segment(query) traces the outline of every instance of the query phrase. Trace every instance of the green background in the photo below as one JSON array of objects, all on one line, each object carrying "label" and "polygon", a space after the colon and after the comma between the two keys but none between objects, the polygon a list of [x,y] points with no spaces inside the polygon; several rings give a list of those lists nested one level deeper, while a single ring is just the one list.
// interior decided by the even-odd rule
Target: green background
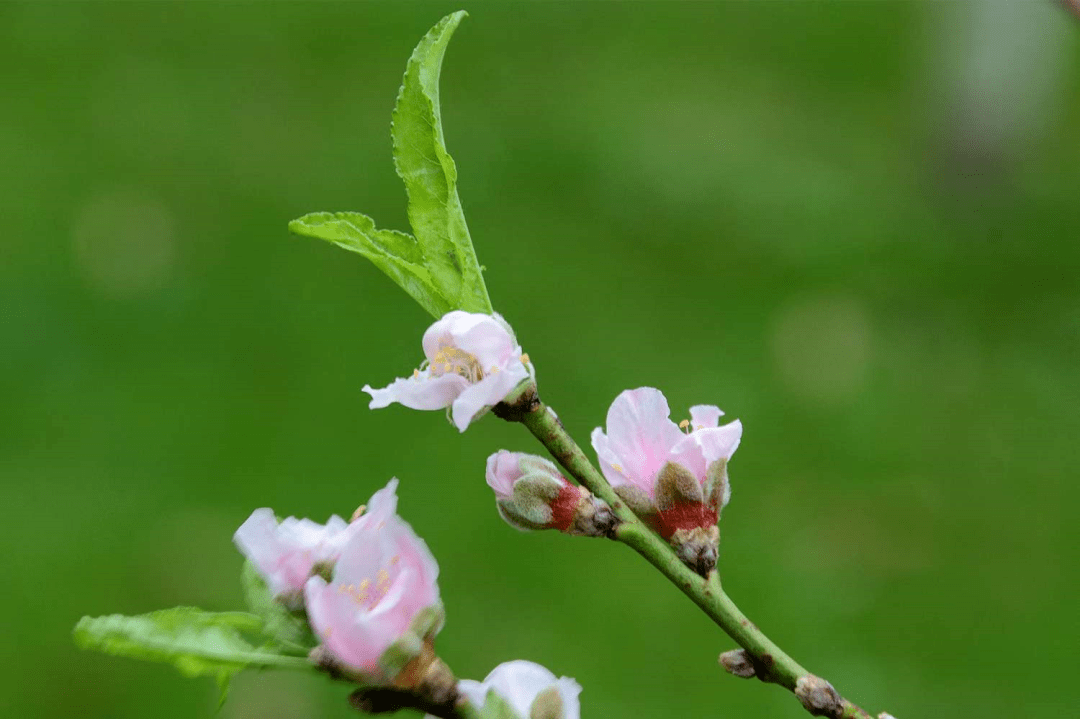
[{"label": "green background", "polygon": [[[442,91],[446,137],[460,169],[460,190],[492,297],[537,365],[543,395],[583,444],[620,390],[648,384],[664,390],[678,419],[692,403],[715,403],[745,423],[744,441],[731,466],[734,495],[722,521],[721,567],[727,592],[788,652],[869,709],[914,717],[1068,716],[1077,710],[1077,436],[1080,432],[1080,25],[1051,3],[777,3],[475,4],[449,48]],[[76,651],[69,631],[79,616],[193,604],[217,610],[242,604],[233,531],[256,506],[318,519],[350,512],[393,475],[402,478],[400,509],[438,556],[449,619],[438,648],[460,676],[481,678],[500,661],[527,657],[582,683],[583,717],[804,717],[787,692],[724,675],[715,656],[733,645],[646,563],[616,543],[510,530],[498,518],[483,478],[484,459],[496,449],[537,450],[523,429],[487,417],[460,436],[439,413],[367,409],[362,384],[382,385],[417,366],[427,316],[361,257],[286,234],[287,221],[312,210],[363,210],[385,226],[406,229],[404,191],[391,166],[388,120],[406,58],[421,34],[458,4],[122,4],[0,4],[0,339],[0,490],[4,530],[0,702],[7,717],[213,717],[217,700],[212,681],[184,679],[171,668]],[[318,676],[244,674],[221,714],[225,719],[347,717],[346,689]]]}]

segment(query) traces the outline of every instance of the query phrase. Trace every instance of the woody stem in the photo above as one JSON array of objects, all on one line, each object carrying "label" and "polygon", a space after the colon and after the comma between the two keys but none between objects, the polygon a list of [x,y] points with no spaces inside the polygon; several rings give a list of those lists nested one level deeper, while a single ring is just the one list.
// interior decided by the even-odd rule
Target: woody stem
[{"label": "woody stem", "polygon": [[[608,503],[620,522],[615,532],[615,538],[633,549],[661,572],[700,608],[752,658],[758,677],[764,681],[773,682],[794,692],[799,678],[810,676],[809,672],[775,644],[743,614],[721,588],[718,575],[714,570],[707,579],[700,576],[683,563],[668,544],[641,521],[619,497],[601,473],[591,462],[549,408],[536,398],[535,386],[529,385],[505,400],[504,406],[520,407],[522,411],[513,413],[513,418],[525,425],[567,472],[596,496]],[[869,717],[868,713],[843,699],[832,715],[840,719]]]}]

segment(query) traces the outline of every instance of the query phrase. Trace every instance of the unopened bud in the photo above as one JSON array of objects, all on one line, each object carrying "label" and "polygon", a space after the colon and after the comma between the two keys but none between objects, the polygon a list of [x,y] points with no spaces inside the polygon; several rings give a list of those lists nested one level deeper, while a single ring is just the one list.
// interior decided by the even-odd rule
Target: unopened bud
[{"label": "unopened bud", "polygon": [[504,451],[489,456],[485,478],[495,492],[499,513],[507,523],[519,530],[555,529],[572,534],[591,536],[609,536],[617,521],[607,504],[593,497],[585,488],[576,486],[567,481],[550,461],[528,454]]},{"label": "unopened bud", "polygon": [[706,577],[715,568],[718,556],[719,531],[716,525],[705,527],[697,527],[690,529],[679,529],[672,534],[669,541],[679,557],[683,562],[701,576]]},{"label": "unopened bud", "polygon": [[803,706],[812,716],[839,716],[842,709],[842,699],[830,683],[819,677],[812,675],[806,675],[798,678],[795,689],[795,694]]},{"label": "unopened bud", "polygon": [[748,653],[743,649],[737,649],[722,653],[719,657],[719,662],[724,669],[736,677],[745,678],[751,678],[755,676],[756,672],[754,664]]},{"label": "unopened bud", "polygon": [[882,712],[878,714],[878,719],[896,719],[894,716],[886,712]]}]

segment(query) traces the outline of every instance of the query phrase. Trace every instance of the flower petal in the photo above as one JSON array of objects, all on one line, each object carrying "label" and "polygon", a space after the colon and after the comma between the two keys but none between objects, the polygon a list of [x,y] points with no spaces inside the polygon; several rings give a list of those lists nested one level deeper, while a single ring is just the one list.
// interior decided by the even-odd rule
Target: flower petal
[{"label": "flower petal", "polygon": [[664,395],[655,388],[645,387],[622,392],[612,404],[607,414],[606,425],[608,464],[621,466],[628,480],[651,495],[653,482],[658,471],[668,459],[669,450],[684,437],[679,428],[669,419],[670,411]]},{"label": "flower petal", "polygon": [[425,372],[417,376],[406,378],[399,378],[385,388],[375,389],[366,384],[361,390],[372,396],[369,408],[373,409],[382,408],[396,402],[413,409],[426,410],[441,409],[450,406],[469,384],[467,379],[457,374],[451,373],[433,378]]},{"label": "flower petal", "polygon": [[[472,313],[456,310],[448,313],[438,320],[425,332],[422,343],[425,355],[431,362],[443,348],[454,347],[472,355],[478,360],[485,372],[492,366],[499,366],[515,355],[516,343],[512,334],[508,331],[504,322],[500,322],[490,315],[479,313]],[[520,356],[520,347],[516,353]]]},{"label": "flower petal", "polygon": [[354,668],[375,675],[378,670],[378,660],[394,639],[390,632],[381,631],[377,624],[367,622],[365,617],[349,594],[339,591],[336,585],[326,583],[322,577],[316,576],[310,578],[304,588],[305,608],[315,634],[337,659]]},{"label": "flower petal", "polygon": [[519,361],[516,367],[512,365],[507,369],[486,376],[478,382],[465,388],[453,402],[451,411],[453,423],[463,433],[470,423],[483,408],[496,405],[504,399],[517,385],[529,376],[524,366]]},{"label": "flower petal", "polygon": [[710,405],[695,405],[690,408],[691,421],[692,429],[711,428],[718,427],[719,419],[724,414],[718,407]]},{"label": "flower petal", "polygon": [[[602,429],[598,427],[593,430],[591,437],[591,443],[597,454],[602,472],[608,481],[614,487],[627,485],[638,486],[629,479],[619,457],[614,452],[611,448],[609,439]],[[652,497],[652,483],[648,483],[650,488],[639,487]]]},{"label": "flower petal", "polygon": [[742,428],[741,422],[737,420],[719,427],[707,428],[693,431],[672,448],[669,456],[671,460],[688,468],[700,481],[704,482],[708,465],[720,458],[727,460],[734,454],[741,440]]},{"label": "flower petal", "polygon": [[494,490],[498,499],[507,499],[513,495],[513,484],[522,474],[518,453],[501,450],[489,456],[486,467],[486,479],[488,486]]},{"label": "flower petal", "polygon": [[539,693],[557,681],[555,675],[543,666],[526,660],[517,660],[500,664],[484,679],[484,684],[493,689],[511,704],[521,717],[529,717],[529,708]]}]

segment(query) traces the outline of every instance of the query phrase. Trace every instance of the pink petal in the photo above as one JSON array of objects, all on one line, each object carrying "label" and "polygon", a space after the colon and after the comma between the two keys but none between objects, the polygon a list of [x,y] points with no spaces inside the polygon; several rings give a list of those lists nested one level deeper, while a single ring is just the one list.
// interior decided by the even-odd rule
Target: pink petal
[{"label": "pink petal", "polygon": [[507,332],[503,325],[490,316],[480,315],[480,319],[468,326],[456,327],[452,329],[456,346],[460,349],[476,357],[486,372],[492,366],[502,366],[511,361],[520,361],[521,349],[516,343],[513,335]]},{"label": "pink petal", "polygon": [[[636,485],[628,477],[619,457],[610,449],[610,441],[601,428],[596,427],[591,434],[591,443],[598,456],[602,472],[610,484],[614,487],[626,485]],[[652,497],[653,495],[653,483],[649,482],[647,487],[640,487]]]},{"label": "pink petal", "polygon": [[519,361],[516,367],[513,365],[496,373],[487,375],[477,383],[467,387],[453,402],[451,411],[453,422],[462,433],[482,409],[499,403],[521,382],[529,377],[523,365]]},{"label": "pink petal", "polygon": [[513,493],[513,483],[522,476],[518,454],[503,450],[489,456],[486,468],[486,482],[495,492],[498,499],[509,499]]},{"label": "pink petal", "polygon": [[279,523],[270,509],[263,508],[254,511],[234,535],[234,541],[242,553],[254,564],[274,595],[302,589],[315,563],[335,559],[346,528],[345,521],[334,515],[325,526],[307,519],[286,518]]},{"label": "pink petal", "polygon": [[306,611],[315,633],[335,658],[356,669],[373,674],[378,672],[378,659],[395,639],[390,632],[380,631],[378,625],[368,623],[363,612],[349,594],[341,592],[335,584],[328,585],[321,577],[316,576],[309,579],[304,589]]},{"label": "pink petal", "polygon": [[657,473],[667,460],[670,449],[684,436],[677,426],[669,419],[670,411],[664,395],[657,389],[645,387],[622,392],[611,405],[607,415],[606,428],[608,465],[620,465],[629,481],[651,494],[651,488]]},{"label": "pink petal", "polygon": [[512,335],[503,324],[490,315],[479,313],[469,313],[462,311],[452,311],[436,322],[426,331],[422,342],[425,355],[430,362],[444,347],[454,347],[472,355],[480,362],[482,369],[486,372],[493,366],[501,366],[516,354],[520,356],[520,348],[516,348],[516,343]]},{"label": "pink petal", "polygon": [[692,429],[707,428],[718,427],[719,419],[724,414],[718,407],[710,405],[695,405],[690,408],[691,422]]},{"label": "pink petal", "polygon": [[741,440],[742,428],[741,422],[737,420],[720,427],[708,428],[693,431],[671,449],[670,460],[681,464],[691,471],[700,481],[704,481],[708,465],[720,458],[729,460],[736,450]]},{"label": "pink petal", "polygon": [[426,410],[442,409],[451,405],[454,401],[469,385],[468,380],[460,375],[452,373],[432,378],[426,371],[418,376],[397,379],[385,388],[375,389],[366,384],[362,389],[373,397],[368,407],[373,409],[385,407],[392,403],[396,402],[413,409]]}]

